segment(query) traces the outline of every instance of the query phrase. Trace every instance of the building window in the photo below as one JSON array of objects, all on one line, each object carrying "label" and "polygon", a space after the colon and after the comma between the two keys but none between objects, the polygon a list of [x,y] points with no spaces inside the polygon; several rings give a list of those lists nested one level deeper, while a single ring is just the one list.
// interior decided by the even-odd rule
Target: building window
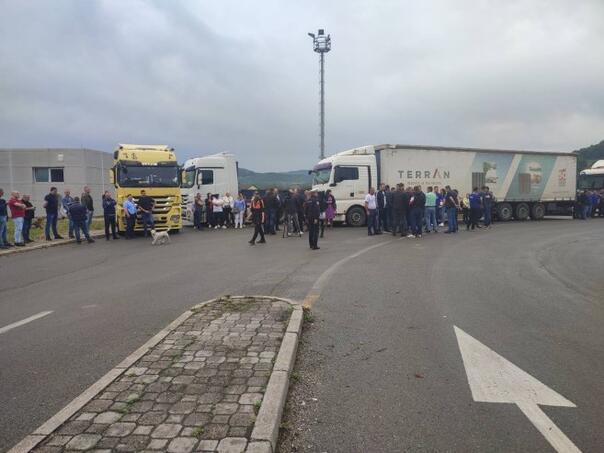
[{"label": "building window", "polygon": [[42,182],[46,183],[50,182],[55,183],[64,183],[64,168],[38,167],[33,167],[33,174],[34,182]]}]

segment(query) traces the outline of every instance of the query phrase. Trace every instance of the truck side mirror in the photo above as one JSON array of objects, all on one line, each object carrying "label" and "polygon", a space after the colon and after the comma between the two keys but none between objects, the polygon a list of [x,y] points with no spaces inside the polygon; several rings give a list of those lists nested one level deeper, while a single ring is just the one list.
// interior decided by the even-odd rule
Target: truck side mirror
[{"label": "truck side mirror", "polygon": [[109,180],[110,184],[116,185],[115,184],[116,180],[115,175],[115,170],[116,169],[112,168],[109,173]]}]

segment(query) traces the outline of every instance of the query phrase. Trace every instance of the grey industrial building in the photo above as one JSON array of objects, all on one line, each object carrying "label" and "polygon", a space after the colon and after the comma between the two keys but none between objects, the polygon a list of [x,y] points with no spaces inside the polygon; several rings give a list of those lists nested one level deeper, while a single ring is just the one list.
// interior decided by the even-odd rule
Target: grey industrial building
[{"label": "grey industrial building", "polygon": [[97,214],[101,212],[100,203],[102,194],[106,189],[114,193],[114,188],[109,179],[109,172],[113,161],[112,154],[103,151],[81,148],[0,148],[0,188],[4,189],[6,200],[10,195],[10,191],[18,191],[22,194],[29,194],[32,198],[32,203],[38,208],[35,215],[45,215],[42,206],[44,197],[52,186],[56,186],[61,195],[65,189],[70,189],[72,196],[79,196],[82,192],[84,186],[88,184],[95,201],[99,207]]}]

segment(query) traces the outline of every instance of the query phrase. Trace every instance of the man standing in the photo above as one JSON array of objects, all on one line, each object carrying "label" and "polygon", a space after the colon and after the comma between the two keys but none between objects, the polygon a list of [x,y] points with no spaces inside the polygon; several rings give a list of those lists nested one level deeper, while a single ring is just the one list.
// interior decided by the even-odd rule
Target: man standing
[{"label": "man standing", "polygon": [[303,234],[305,220],[304,215],[304,211],[305,197],[304,192],[300,189],[296,189],[295,191],[296,207],[297,209],[298,223],[300,227],[300,234]]},{"label": "man standing", "polygon": [[429,186],[425,195],[426,200],[425,203],[425,221],[426,233],[430,233],[432,228],[433,233],[437,233],[436,207],[437,199],[436,193],[433,192],[433,187]]},{"label": "man standing", "polygon": [[249,241],[250,245],[255,245],[258,235],[260,235],[261,240],[257,243],[266,243],[264,235],[263,226],[265,222],[265,208],[263,200],[259,196],[258,192],[255,192],[251,202],[251,213],[252,221],[255,227],[254,233],[252,239]]},{"label": "man standing", "polygon": [[141,194],[138,200],[138,207],[141,212],[141,222],[143,225],[143,233],[146,238],[147,234],[147,229],[149,225],[153,229],[154,227],[154,220],[152,211],[155,203],[154,199],[151,197],[146,195],[146,191],[141,189]]},{"label": "man standing", "polygon": [[11,192],[11,198],[9,199],[8,206],[10,209],[13,222],[14,230],[14,242],[15,246],[24,246],[25,244],[23,241],[22,232],[24,220],[25,210],[25,206],[21,201],[19,192]]},{"label": "man standing", "polygon": [[127,194],[127,200],[123,204],[124,209],[126,218],[126,239],[132,239],[134,236],[134,230],[136,222],[137,207],[133,200],[132,194]]},{"label": "man standing", "polygon": [[482,203],[484,211],[484,227],[491,229],[492,215],[493,203],[495,202],[495,198],[493,193],[492,193],[487,185],[482,188]]},{"label": "man standing", "polygon": [[370,186],[369,192],[365,198],[365,208],[367,215],[368,235],[370,236],[379,233],[378,216],[378,206],[374,188]]},{"label": "man standing", "polygon": [[223,201],[223,213],[225,221],[225,225],[228,227],[234,226],[234,220],[233,211],[234,199],[228,191],[222,199]]},{"label": "man standing", "polygon": [[111,234],[114,240],[119,239],[116,232],[116,201],[112,197],[109,191],[105,191],[102,202],[104,214],[104,224],[106,241],[110,239],[110,235],[109,234],[111,229]]},{"label": "man standing", "polygon": [[84,187],[84,192],[81,197],[81,202],[87,210],[87,217],[86,221],[88,230],[89,230],[92,222],[94,212],[93,199],[90,193],[90,188],[87,186]]},{"label": "man standing", "polygon": [[277,200],[273,189],[269,189],[266,193],[264,200],[264,204],[266,211],[265,221],[266,233],[272,235],[276,235],[276,225],[275,225],[278,206],[277,205]]},{"label": "man standing", "polygon": [[70,216],[74,223],[74,230],[76,241],[79,245],[81,242],[80,230],[82,231],[88,243],[96,242],[90,237],[87,224],[88,214],[87,208],[81,203],[79,198],[75,197],[69,208],[69,212]]},{"label": "man standing", "polygon": [[299,222],[299,217],[297,214],[297,192],[290,189],[288,196],[285,200],[284,204],[285,210],[285,220],[287,227],[288,232],[288,236],[292,234],[292,232],[299,235],[301,230]]},{"label": "man standing", "polygon": [[73,222],[69,216],[69,207],[73,201],[73,197],[70,196],[70,190],[65,190],[64,192],[64,196],[62,199],[62,206],[65,213],[68,218],[69,223],[68,234],[69,238],[74,238],[73,226]]},{"label": "man standing", "polygon": [[57,193],[57,188],[51,186],[50,193],[45,196],[43,205],[46,211],[46,215],[45,238],[48,241],[52,240],[50,234],[51,227],[55,239],[64,239],[59,234],[57,230],[58,206],[59,199]]},{"label": "man standing", "polygon": [[411,206],[411,227],[413,235],[417,238],[421,238],[422,236],[423,221],[425,216],[425,208],[426,198],[425,194],[421,190],[421,186],[415,186],[413,195],[412,196],[410,204]]},{"label": "man standing", "polygon": [[482,206],[482,202],[480,194],[478,191],[478,187],[474,187],[472,193],[468,196],[469,201],[470,215],[469,222],[467,225],[467,230],[471,229],[473,230],[476,228],[481,228],[478,224],[480,217]]},{"label": "man standing", "polygon": [[309,245],[312,250],[318,250],[319,226],[319,222],[321,211],[320,206],[320,202],[318,198],[318,194],[316,190],[312,190],[310,198],[307,202],[305,211],[306,217],[308,223],[309,241]]},{"label": "man standing", "polygon": [[387,230],[389,233],[392,228],[393,218],[393,209],[392,202],[393,196],[395,192],[395,186],[389,187],[387,184],[386,189],[386,209],[385,207],[386,214],[386,218]]},{"label": "man standing", "polygon": [[452,233],[456,233],[458,229],[457,226],[457,210],[459,207],[457,197],[455,191],[451,190],[451,186],[446,186],[445,190],[446,190],[445,200],[444,202],[447,214],[448,230],[446,233],[450,234]]},{"label": "man standing", "polygon": [[404,204],[404,195],[403,184],[398,184],[396,191],[392,195],[391,199],[392,221],[390,225],[390,228],[393,236],[395,236],[400,228],[402,234],[404,234],[403,223],[404,211],[405,213]]},{"label": "man standing", "polygon": [[23,203],[25,206],[25,212],[23,228],[23,237],[25,244],[33,242],[30,238],[30,230],[33,218],[34,218],[35,207],[33,205],[30,201],[30,195],[23,195]]},{"label": "man standing", "polygon": [[388,225],[386,212],[387,206],[386,188],[385,184],[381,184],[380,189],[377,194],[378,221],[378,228],[379,232],[388,231]]},{"label": "man standing", "polygon": [[2,188],[0,188],[0,249],[8,249],[9,247],[6,234],[7,230],[7,225],[8,213],[6,200],[3,199],[4,192]]}]

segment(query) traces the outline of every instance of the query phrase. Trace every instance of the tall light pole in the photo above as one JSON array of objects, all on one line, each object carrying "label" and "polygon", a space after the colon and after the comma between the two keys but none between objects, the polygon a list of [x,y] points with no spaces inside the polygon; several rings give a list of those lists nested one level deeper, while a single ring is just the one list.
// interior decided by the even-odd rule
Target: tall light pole
[{"label": "tall light pole", "polygon": [[314,51],[320,54],[320,160],[325,157],[324,151],[325,143],[325,113],[324,90],[324,62],[325,54],[331,50],[331,42],[330,35],[325,35],[324,29],[319,29],[316,35],[312,33],[307,33],[313,40]]}]

